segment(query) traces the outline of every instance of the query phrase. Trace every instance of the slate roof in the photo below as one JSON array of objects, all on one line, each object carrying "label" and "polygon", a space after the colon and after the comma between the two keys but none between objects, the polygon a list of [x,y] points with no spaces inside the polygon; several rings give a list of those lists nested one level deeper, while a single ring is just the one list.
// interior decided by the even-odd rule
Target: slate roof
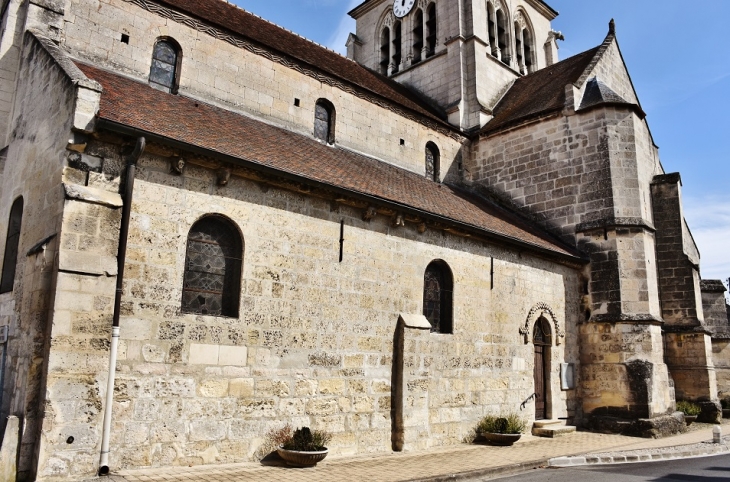
[{"label": "slate roof", "polygon": [[440,221],[446,221],[471,230],[544,253],[577,259],[581,256],[576,250],[564,244],[510,212],[455,187],[430,181],[424,177],[383,162],[337,147],[327,146],[308,136],[299,134],[190,98],[161,92],[135,80],[84,64],[77,64],[86,75],[103,86],[98,117],[108,129],[120,126],[148,136],[196,147],[212,155],[218,154],[252,168],[276,172],[302,181],[401,207]]},{"label": "slate roof", "polygon": [[632,105],[600,80],[593,78],[586,85],[586,89],[581,104],[580,109],[584,109],[598,105],[609,104],[623,104]]},{"label": "slate roof", "polygon": [[480,130],[480,134],[486,134],[515,125],[530,119],[562,110],[565,105],[565,86],[577,82],[601,47],[600,46],[569,58],[516,80],[514,84],[496,106],[493,111],[494,117]]},{"label": "slate roof", "polygon": [[439,122],[446,127],[453,129],[446,120],[446,114],[394,80],[374,72],[349,59],[233,5],[220,0],[157,0],[160,4],[165,5],[239,36],[246,38],[270,50],[304,64],[403,107],[415,113]]}]

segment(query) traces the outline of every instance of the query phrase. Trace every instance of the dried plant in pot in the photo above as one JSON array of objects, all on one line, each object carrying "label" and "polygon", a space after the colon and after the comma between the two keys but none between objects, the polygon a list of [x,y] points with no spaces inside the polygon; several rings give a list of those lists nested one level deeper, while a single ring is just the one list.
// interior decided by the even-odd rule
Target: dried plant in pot
[{"label": "dried plant in pot", "polygon": [[685,422],[688,426],[695,421],[701,412],[701,408],[698,404],[688,401],[678,401],[677,404],[677,410],[683,412],[685,417]]},{"label": "dried plant in pot", "polygon": [[331,440],[332,435],[326,431],[316,430],[312,430],[308,427],[304,427],[294,430],[289,424],[281,429],[271,431],[267,436],[277,448],[277,452],[282,459],[290,466],[295,467],[314,467],[319,462],[325,458],[328,453],[328,449],[326,445]]},{"label": "dried plant in pot", "polygon": [[519,440],[527,425],[525,421],[520,416],[515,413],[510,413],[503,415],[487,415],[480,421],[476,428],[476,432],[483,436],[491,445],[506,446],[510,446]]}]

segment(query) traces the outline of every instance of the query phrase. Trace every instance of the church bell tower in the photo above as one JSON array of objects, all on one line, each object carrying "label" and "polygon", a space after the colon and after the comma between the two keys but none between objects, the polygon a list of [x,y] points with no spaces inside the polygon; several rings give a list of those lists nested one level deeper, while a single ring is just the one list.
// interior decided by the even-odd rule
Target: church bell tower
[{"label": "church bell tower", "polygon": [[552,31],[551,22],[558,13],[540,0],[367,0],[348,13],[356,20],[356,31],[348,40],[348,57],[369,68],[412,88],[431,101],[446,113],[451,124],[467,131],[480,128],[492,118],[492,110],[506,90],[516,79],[557,62],[557,33]]}]

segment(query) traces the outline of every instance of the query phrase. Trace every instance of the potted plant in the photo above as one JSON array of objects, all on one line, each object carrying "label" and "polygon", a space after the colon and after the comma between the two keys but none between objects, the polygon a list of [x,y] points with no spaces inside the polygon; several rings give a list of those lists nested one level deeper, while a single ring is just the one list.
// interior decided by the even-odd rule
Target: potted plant
[{"label": "potted plant", "polygon": [[515,413],[510,413],[503,416],[493,415],[487,415],[477,424],[476,432],[483,436],[491,445],[506,446],[510,446],[519,440],[526,427],[526,422]]},{"label": "potted plant", "polygon": [[701,408],[698,404],[688,401],[678,401],[677,404],[677,410],[683,412],[685,416],[685,421],[688,426],[695,421],[697,417],[701,412]]},{"label": "potted plant", "polygon": [[312,430],[308,427],[303,427],[295,430],[292,426],[287,424],[283,428],[271,430],[267,435],[268,443],[274,446],[279,456],[285,461],[287,465],[294,467],[314,467],[328,455],[328,449],[326,445],[331,440],[332,436],[329,432],[318,430]]}]

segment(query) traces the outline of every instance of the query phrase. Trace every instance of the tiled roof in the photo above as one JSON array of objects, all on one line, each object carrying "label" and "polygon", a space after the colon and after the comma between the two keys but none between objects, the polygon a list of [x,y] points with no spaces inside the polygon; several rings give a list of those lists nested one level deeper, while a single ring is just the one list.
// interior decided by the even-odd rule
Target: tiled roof
[{"label": "tiled roof", "polygon": [[481,129],[480,133],[485,134],[515,125],[530,119],[562,110],[565,105],[565,86],[577,82],[601,47],[597,47],[520,78],[513,85],[494,109],[494,117]]},{"label": "tiled roof", "polygon": [[494,237],[557,255],[579,257],[578,253],[504,209],[450,186],[429,181],[424,177],[377,160],[341,148],[324,145],[313,138],[282,129],[227,110],[184,97],[161,92],[137,81],[86,65],[78,64],[85,74],[102,85],[103,89],[98,117],[102,120],[169,141],[181,143],[238,160],[250,167],[268,170],[358,196],[397,205],[425,215]]},{"label": "tiled roof", "polygon": [[161,4],[248,39],[272,51],[310,66],[320,71],[410,110],[417,114],[439,122],[450,129],[451,127],[446,120],[446,115],[420,97],[414,92],[395,81],[372,71],[334,52],[233,5],[220,0],[156,0]]}]

